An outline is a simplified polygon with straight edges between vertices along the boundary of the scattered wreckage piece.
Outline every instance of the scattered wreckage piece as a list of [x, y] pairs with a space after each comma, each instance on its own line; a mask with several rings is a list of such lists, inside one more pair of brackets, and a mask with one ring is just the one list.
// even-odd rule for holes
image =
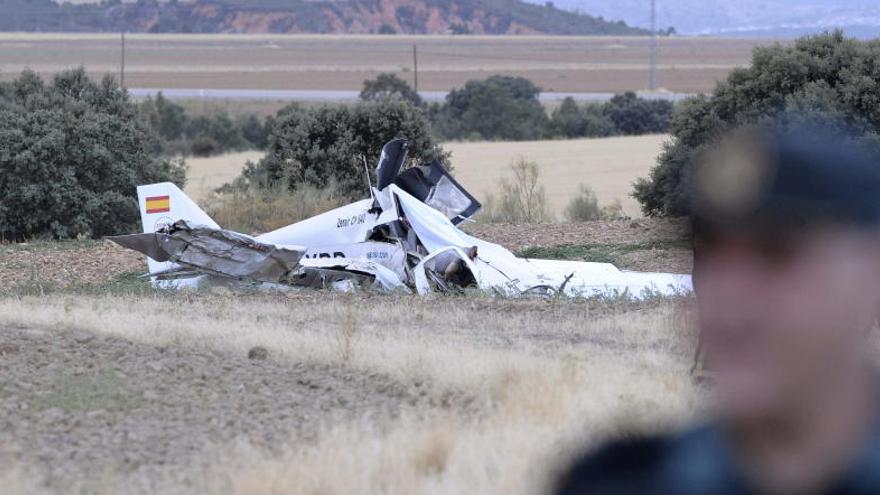
[[156, 286], [176, 288], [235, 282], [273, 287], [309, 287], [348, 290], [361, 286], [388, 291], [427, 293], [457, 291], [470, 287], [509, 297], [538, 295], [582, 297], [627, 295], [636, 298], [657, 295], [683, 294], [692, 291], [690, 275], [622, 271], [610, 264], [518, 258], [504, 247], [470, 236], [457, 227], [474, 215], [482, 205], [456, 182], [438, 162], [404, 168], [409, 148], [408, 142], [399, 138], [384, 145], [376, 170], [377, 186], [370, 188], [370, 197], [255, 237], [222, 229], [173, 183], [160, 183], [138, 187], [143, 233], [109, 237], [113, 242], [148, 255], [149, 274]]

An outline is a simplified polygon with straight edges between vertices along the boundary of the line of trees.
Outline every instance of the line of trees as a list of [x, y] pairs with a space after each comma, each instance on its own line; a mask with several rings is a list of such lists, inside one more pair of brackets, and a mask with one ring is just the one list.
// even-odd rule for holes
[[496, 75], [483, 80], [473, 80], [450, 92], [443, 103], [425, 104], [406, 81], [393, 74], [380, 74], [376, 79], [365, 81], [361, 99], [371, 101], [389, 98], [398, 98], [425, 109], [439, 138], [449, 140], [526, 140], [612, 136], [668, 132], [674, 108], [671, 101], [645, 99], [631, 92], [616, 95], [608, 102], [579, 104], [572, 98], [566, 98], [549, 114], [539, 100], [540, 88], [526, 78]]
[[[266, 211], [278, 209], [278, 198], [323, 198], [320, 202], [351, 200], [364, 192], [361, 160], [375, 161], [385, 141], [404, 136], [412, 142], [411, 158], [420, 163], [438, 159], [449, 167], [448, 155], [439, 144], [443, 139], [536, 139], [549, 137], [603, 136], [622, 133], [659, 132], [671, 107], [656, 107], [632, 94], [622, 95], [603, 105], [580, 105], [569, 99], [549, 114], [536, 98], [541, 90], [524, 78], [495, 76], [483, 81], [472, 81], [452, 92], [444, 103], [425, 105], [407, 84], [392, 75], [366, 82], [362, 96], [365, 101], [338, 105], [289, 105], [265, 120], [254, 114], [233, 117], [222, 111], [200, 116], [189, 115], [183, 107], [160, 94], [137, 103], [108, 75], [99, 83], [88, 78], [83, 68], [62, 72], [47, 84], [35, 73], [26, 71], [16, 80], [0, 84], [0, 240], [23, 240], [46, 235], [53, 238], [96, 237], [135, 229], [139, 213], [135, 196], [136, 185], [167, 180], [182, 184], [185, 178], [185, 166], [180, 156], [202, 156], [242, 149], [266, 149], [264, 159], [247, 164], [241, 176], [214, 200], [215, 211], [244, 198], [275, 198], [266, 202]], [[268, 223], [278, 220], [269, 214]]]

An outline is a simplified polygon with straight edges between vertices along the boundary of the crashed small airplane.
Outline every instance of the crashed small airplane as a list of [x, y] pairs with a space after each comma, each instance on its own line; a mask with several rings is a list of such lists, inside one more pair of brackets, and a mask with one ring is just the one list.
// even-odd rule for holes
[[410, 144], [399, 138], [384, 145], [376, 170], [377, 185], [369, 184], [371, 197], [261, 235], [251, 236], [223, 229], [172, 183], [159, 183], [137, 187], [143, 233], [108, 237], [115, 243], [146, 254], [152, 284], [167, 288], [197, 287], [206, 285], [329, 288], [347, 291], [358, 287], [421, 294], [456, 291], [471, 287], [508, 297], [531, 295], [563, 295], [572, 297], [669, 295], [692, 292], [690, 275], [620, 271], [612, 264], [519, 258], [504, 247], [475, 238], [457, 228], [482, 207], [438, 162], [403, 169]]

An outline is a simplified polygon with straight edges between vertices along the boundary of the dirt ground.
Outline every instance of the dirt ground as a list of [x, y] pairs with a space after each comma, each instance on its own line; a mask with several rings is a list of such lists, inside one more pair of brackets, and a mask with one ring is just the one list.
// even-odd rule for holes
[[39, 286], [64, 287], [104, 283], [126, 273], [137, 272], [146, 272], [146, 264], [143, 256], [133, 251], [122, 248], [108, 241], [70, 241], [61, 243], [45, 242], [37, 242], [8, 245], [0, 245], [0, 278], [6, 288], [27, 285]]
[[309, 292], [300, 294], [197, 294], [94, 295], [58, 294], [42, 296], [0, 297], [0, 487], [4, 493], [515, 493], [543, 493], [570, 457], [608, 435], [647, 425], [660, 429], [675, 427], [694, 414], [697, 393], [687, 374], [692, 348], [687, 339], [688, 301], [582, 302], [480, 298], [430, 298]]
[[68, 328], [19, 327], [0, 327], [0, 445], [20, 445], [20, 451], [0, 452], [0, 464], [24, 463], [40, 478], [34, 484], [53, 492], [100, 492], [104, 472], [133, 479], [173, 478], [178, 483], [187, 483], [187, 473], [197, 473], [209, 462], [203, 456], [205, 450], [242, 441], [258, 449], [277, 453], [283, 445], [313, 441], [324, 423], [349, 421], [364, 414], [392, 417], [407, 408], [417, 408], [421, 405], [467, 407], [468, 397], [438, 390], [420, 381], [403, 382], [378, 373], [366, 374], [324, 364], [306, 363], [281, 363], [266, 348], [254, 348], [249, 355], [145, 344]]
[[[326, 36], [304, 35], [173, 35], [133, 34], [126, 37], [126, 84], [131, 87], [159, 88], [361, 90], [362, 82], [382, 72], [392, 72], [412, 81], [412, 46], [417, 45], [420, 91], [448, 91], [472, 79], [482, 79], [492, 74], [524, 75], [549, 92], [618, 92], [645, 89], [647, 84], [648, 37], [459, 36]], [[92, 75], [119, 74], [119, 35], [110, 34], [42, 34], [0, 33], [0, 80], [12, 79], [26, 67], [47, 76], [65, 68], [83, 65]], [[659, 39], [658, 79], [659, 87], [678, 92], [702, 92], [710, 89], [734, 67], [748, 64], [753, 47], [768, 44], [774, 40], [666, 37]]]

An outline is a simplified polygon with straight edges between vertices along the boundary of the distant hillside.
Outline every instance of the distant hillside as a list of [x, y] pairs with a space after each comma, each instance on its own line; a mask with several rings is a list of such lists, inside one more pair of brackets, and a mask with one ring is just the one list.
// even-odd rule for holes
[[535, 5], [516, 0], [207, 0], [159, 2], [155, 0], [139, 0], [135, 2], [108, 0], [101, 3], [59, 4], [51, 0], [0, 0], [0, 31], [45, 31], [90, 32], [99, 31], [226, 33], [339, 33], [488, 34], [630, 35], [647, 34], [644, 30], [630, 27], [623, 23], [557, 9], [551, 1], [544, 5]]

